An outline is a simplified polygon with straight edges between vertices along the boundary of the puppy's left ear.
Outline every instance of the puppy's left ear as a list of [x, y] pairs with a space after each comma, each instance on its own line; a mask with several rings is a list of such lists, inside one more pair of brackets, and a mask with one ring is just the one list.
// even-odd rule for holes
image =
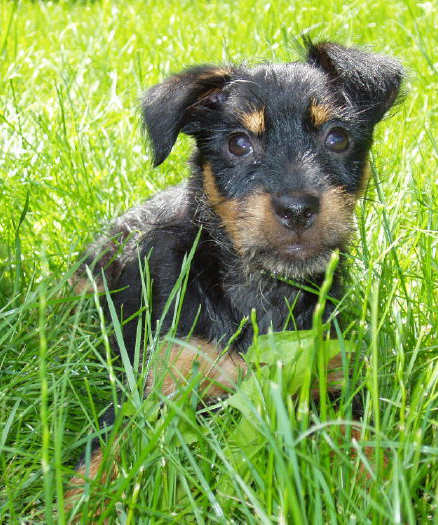
[[391, 58], [373, 53], [369, 53], [356, 48], [349, 48], [328, 42], [323, 42], [316, 44], [306, 41], [307, 62], [323, 70], [331, 79], [333, 83], [339, 90], [343, 104], [356, 106], [360, 114], [370, 119], [373, 125], [382, 119], [384, 115], [396, 101], [403, 77], [403, 69], [399, 62]]
[[219, 105], [222, 99], [222, 89], [231, 79], [231, 70], [223, 67], [205, 65], [191, 68], [173, 76], [162, 83], [151, 88], [144, 94], [141, 105], [143, 120], [153, 147], [154, 157], [154, 166], [161, 164], [168, 156], [181, 130], [190, 134], [195, 131], [195, 121], [201, 110], [213, 109]]

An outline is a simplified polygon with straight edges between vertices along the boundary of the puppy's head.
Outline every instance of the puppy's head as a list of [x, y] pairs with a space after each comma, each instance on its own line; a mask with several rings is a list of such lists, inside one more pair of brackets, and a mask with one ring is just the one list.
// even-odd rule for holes
[[218, 216], [234, 248], [250, 270], [264, 270], [292, 278], [303, 278], [324, 272], [332, 250], [343, 247], [351, 231], [354, 204], [365, 184], [373, 129], [396, 100], [402, 78], [402, 69], [398, 62], [382, 56], [330, 43], [313, 44], [307, 43], [307, 61], [275, 65], [264, 64], [255, 68], [200, 66], [185, 71], [150, 89], [145, 95], [142, 106], [144, 121], [153, 145], [155, 165], [162, 163], [170, 152], [180, 131], [195, 137], [198, 151], [197, 158], [203, 176], [203, 190], [211, 208]]

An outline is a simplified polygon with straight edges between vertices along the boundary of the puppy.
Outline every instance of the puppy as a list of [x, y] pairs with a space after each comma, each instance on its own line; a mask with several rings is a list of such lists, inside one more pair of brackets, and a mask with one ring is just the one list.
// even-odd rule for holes
[[[123, 335], [129, 357], [133, 359], [137, 332], [138, 314], [142, 304], [142, 266], [147, 259], [151, 281], [152, 328], [161, 319], [161, 335], [170, 330], [174, 314], [172, 305], [166, 312], [165, 306], [179, 276], [185, 258], [195, 245], [175, 337], [182, 339], [190, 335], [186, 346], [172, 345], [157, 364], [168, 370], [161, 386], [164, 395], [173, 394], [185, 377], [190, 376], [195, 360], [205, 377], [203, 384], [209, 396], [222, 395], [246, 368], [242, 357], [254, 337], [251, 323], [241, 323], [255, 309], [259, 333], [289, 329], [309, 329], [318, 296], [304, 284], [320, 285], [332, 253], [335, 249], [345, 250], [353, 227], [354, 206], [365, 186], [369, 169], [368, 156], [375, 126], [396, 101], [403, 75], [402, 67], [394, 59], [328, 42], [316, 44], [306, 42], [306, 62], [265, 64], [252, 68], [241, 66], [197, 66], [177, 74], [146, 92], [142, 102], [142, 115], [153, 149], [155, 166], [160, 165], [168, 156], [180, 132], [193, 137], [196, 145], [191, 162], [192, 172], [188, 181], [164, 191], [116, 220], [109, 231], [89, 248], [86, 264], [93, 266], [98, 283], [103, 271], [118, 316], [125, 321]], [[90, 476], [96, 471], [101, 455], [98, 450], [93, 457]], [[335, 275], [331, 296], [340, 294], [339, 276]], [[83, 484], [83, 468], [73, 484]], [[151, 371], [146, 390], [150, 389], [155, 376]], [[333, 305], [328, 301], [325, 318], [333, 311]], [[79, 277], [75, 287], [83, 286]]]

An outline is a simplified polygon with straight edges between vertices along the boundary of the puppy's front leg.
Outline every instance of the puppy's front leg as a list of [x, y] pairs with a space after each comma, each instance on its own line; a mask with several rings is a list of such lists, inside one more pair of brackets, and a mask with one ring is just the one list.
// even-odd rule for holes
[[195, 371], [195, 366], [201, 378], [200, 388], [203, 399], [209, 399], [226, 396], [235, 386], [239, 377], [245, 376], [247, 365], [241, 356], [231, 350], [222, 356], [217, 346], [200, 338], [192, 337], [185, 343], [174, 343], [170, 345], [165, 345], [156, 356], [147, 380], [146, 395], [150, 392], [156, 378], [161, 378], [160, 389], [164, 395], [171, 395], [187, 382]]

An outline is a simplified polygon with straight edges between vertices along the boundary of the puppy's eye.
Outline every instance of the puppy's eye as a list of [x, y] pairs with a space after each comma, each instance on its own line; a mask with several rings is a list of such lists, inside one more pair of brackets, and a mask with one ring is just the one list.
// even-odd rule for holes
[[253, 146], [249, 138], [246, 134], [242, 133], [235, 133], [229, 138], [228, 143], [228, 148], [230, 153], [235, 156], [240, 157], [247, 156], [253, 152]]
[[347, 150], [350, 144], [349, 135], [347, 131], [341, 128], [332, 128], [327, 135], [325, 140], [325, 144], [326, 148], [333, 152], [337, 153], [341, 153]]

